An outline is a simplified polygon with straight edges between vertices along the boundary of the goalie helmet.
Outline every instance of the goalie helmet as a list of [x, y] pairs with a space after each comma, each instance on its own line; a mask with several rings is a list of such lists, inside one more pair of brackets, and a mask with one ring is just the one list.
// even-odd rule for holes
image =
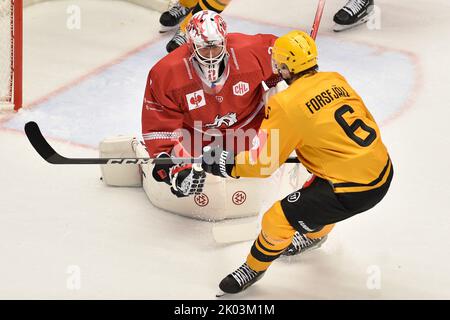
[[222, 17], [218, 14], [212, 11], [204, 10], [193, 15], [186, 28], [187, 40], [192, 54], [191, 59], [194, 69], [208, 89], [207, 91], [219, 92], [226, 80], [229, 74], [228, 55], [226, 46], [227, 26]]
[[315, 42], [308, 34], [302, 31], [294, 30], [280, 37], [275, 41], [272, 52], [272, 61], [274, 72], [280, 73], [284, 79], [283, 72], [286, 71], [296, 74], [311, 68], [317, 65], [317, 56], [318, 54]]

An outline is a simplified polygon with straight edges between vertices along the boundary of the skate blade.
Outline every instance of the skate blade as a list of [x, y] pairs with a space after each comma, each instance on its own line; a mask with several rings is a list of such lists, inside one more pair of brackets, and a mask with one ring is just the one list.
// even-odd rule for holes
[[218, 294], [217, 292], [215, 296], [218, 298], [222, 297], [228, 294], [219, 289], [219, 290]]
[[343, 25], [335, 24], [333, 28], [333, 31], [336, 32], [341, 32], [350, 29], [354, 28], [367, 22], [367, 20], [365, 21], [358, 21], [357, 23], [349, 25]]
[[170, 27], [165, 26], [161, 25], [160, 24], [160, 28], [159, 33], [166, 33], [172, 31], [174, 31], [178, 29], [178, 25], [177, 25]]
[[329, 235], [325, 235], [321, 240], [312, 247], [305, 249], [301, 250], [298, 252], [294, 254], [281, 254], [282, 257], [291, 258], [302, 256], [316, 250], [321, 248], [325, 241], [327, 240], [328, 236]]

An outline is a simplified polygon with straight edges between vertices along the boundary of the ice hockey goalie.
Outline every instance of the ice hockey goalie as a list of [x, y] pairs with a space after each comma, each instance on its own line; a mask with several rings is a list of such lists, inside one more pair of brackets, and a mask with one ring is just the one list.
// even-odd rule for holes
[[[274, 87], [280, 79], [273, 74], [271, 62], [271, 46], [277, 37], [267, 34], [247, 35], [239, 33], [227, 33], [227, 25], [220, 15], [211, 11], [202, 11], [193, 15], [187, 27], [187, 36], [188, 42], [163, 58], [150, 70], [147, 81], [142, 111], [142, 134], [145, 145], [137, 146], [137, 157], [195, 157], [200, 155], [204, 146], [212, 144], [220, 144], [237, 152], [249, 149], [265, 113], [263, 98], [267, 87]], [[159, 166], [146, 165], [141, 168], [143, 175], [143, 186], [154, 205], [169, 211], [202, 219], [219, 220], [226, 218], [247, 216], [257, 214], [266, 195], [264, 186], [270, 183], [264, 179], [234, 179], [224, 180], [208, 175], [204, 186], [201, 191], [185, 197], [180, 187], [193, 170], [191, 163]]]

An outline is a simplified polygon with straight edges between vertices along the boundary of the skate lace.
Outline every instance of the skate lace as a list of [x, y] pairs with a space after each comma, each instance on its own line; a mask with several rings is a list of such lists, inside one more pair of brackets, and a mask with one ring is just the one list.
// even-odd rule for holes
[[169, 9], [169, 13], [170, 15], [176, 17], [174, 18], [178, 18], [184, 15], [185, 15], [187, 9], [179, 4], [180, 3], [177, 3]]
[[366, 4], [367, 0], [349, 0], [343, 9], [348, 12], [352, 16], [357, 14]]
[[297, 232], [294, 236], [292, 242], [293, 246], [297, 249], [303, 249], [308, 247], [312, 244], [314, 243], [313, 240], [310, 239], [304, 235], [301, 234]]
[[253, 279], [257, 276], [257, 272], [253, 270], [245, 263], [235, 271], [233, 272], [232, 273], [233, 278], [238, 282], [241, 287], [252, 280]]
[[177, 33], [175, 35], [172, 40], [173, 41], [179, 45], [186, 43], [186, 38], [185, 34], [180, 30], [182, 29], [178, 29]]

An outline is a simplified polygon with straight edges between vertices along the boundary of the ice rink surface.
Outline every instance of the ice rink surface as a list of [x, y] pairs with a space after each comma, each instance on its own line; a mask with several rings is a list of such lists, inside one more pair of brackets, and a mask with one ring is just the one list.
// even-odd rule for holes
[[[158, 35], [158, 13], [121, 1], [76, 0], [47, 2], [25, 8], [24, 93], [26, 107], [17, 114], [0, 114], [1, 173], [0, 186], [0, 298], [131, 299], [213, 299], [219, 281], [243, 262], [252, 242], [221, 246], [214, 242], [211, 233], [212, 224], [178, 216], [154, 208], [141, 188], [108, 188], [99, 180], [100, 170], [95, 166], [56, 166], [45, 163], [32, 149], [23, 133], [23, 124], [30, 120], [38, 121], [44, 134], [60, 153], [70, 156], [96, 156], [98, 142], [105, 137], [118, 134], [139, 134], [141, 105], [146, 76], [150, 67], [165, 54], [165, 45], [171, 35]], [[321, 70], [341, 72], [363, 98], [378, 122], [395, 167], [395, 176], [387, 197], [374, 209], [338, 224], [323, 247], [302, 257], [277, 260], [259, 283], [235, 298], [246, 299], [450, 299], [450, 232], [450, 160], [448, 128], [449, 51], [450, 4], [443, 0], [385, 1], [376, 1], [381, 13], [381, 30], [369, 30], [365, 25], [336, 35], [332, 31], [332, 15], [346, 1], [328, 1], [318, 38], [320, 64]], [[315, 11], [316, 1], [296, 0], [268, 1], [234, 0], [224, 15], [233, 31], [247, 33], [272, 33], [280, 35], [294, 28], [309, 30]], [[68, 7], [75, 4], [81, 9], [81, 30], [71, 30], [66, 27]], [[81, 271], [81, 286], [79, 290], [68, 290], [67, 283], [73, 270]], [[372, 287], [374, 276], [380, 280], [379, 286]]]

